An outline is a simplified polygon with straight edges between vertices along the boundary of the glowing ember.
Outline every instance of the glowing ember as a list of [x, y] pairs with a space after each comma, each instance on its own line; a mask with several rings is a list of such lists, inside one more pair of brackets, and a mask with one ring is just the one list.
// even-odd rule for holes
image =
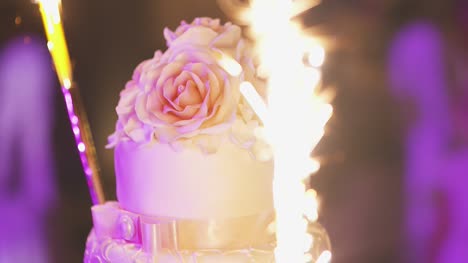
[[330, 251], [327, 250], [323, 252], [322, 253], [316, 262], [317, 263], [329, 263], [331, 260], [332, 255]]
[[259, 94], [256, 91], [255, 87], [249, 82], [242, 82], [240, 86], [240, 90], [242, 94], [246, 99], [250, 106], [253, 108], [257, 115], [263, 123], [267, 123], [268, 114], [268, 110], [263, 100]]
[[230, 75], [235, 76], [239, 76], [242, 71], [242, 66], [234, 59], [230, 57], [219, 51], [214, 51], [214, 53], [220, 66], [224, 68]]
[[322, 46], [321, 46], [317, 44], [311, 47], [307, 55], [307, 61], [309, 64], [310, 65], [314, 67], [319, 67], [324, 63], [325, 57], [325, 51]]

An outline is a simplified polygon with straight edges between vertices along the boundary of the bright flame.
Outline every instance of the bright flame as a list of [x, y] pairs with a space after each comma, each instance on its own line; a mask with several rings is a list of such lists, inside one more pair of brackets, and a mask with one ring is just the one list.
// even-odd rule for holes
[[[316, 160], [310, 160], [310, 153], [324, 135], [324, 127], [332, 114], [332, 107], [317, 95], [316, 88], [320, 84], [321, 72], [317, 68], [323, 64], [325, 57], [325, 50], [313, 40], [303, 34], [300, 25], [293, 23], [290, 18], [317, 3], [311, 1], [273, 0], [253, 0], [247, 15], [250, 19], [250, 23], [256, 39], [256, 50], [260, 56], [261, 75], [268, 77], [268, 121], [264, 123], [266, 136], [273, 148], [275, 165], [273, 186], [276, 215], [276, 228], [277, 246], [275, 252], [275, 262], [307, 262], [312, 260], [312, 255], [308, 252], [314, 244], [314, 237], [307, 232], [307, 224], [316, 220], [318, 216], [318, 203], [316, 191], [307, 190], [302, 180], [319, 169], [320, 163]], [[243, 94], [259, 116], [264, 114], [261, 106], [254, 101], [256, 97], [248, 84], [244, 84], [241, 88]], [[319, 257], [317, 262], [328, 262], [331, 257], [331, 252], [327, 250]], [[303, 63], [306, 55], [308, 66]]]
[[312, 222], [316, 221], [318, 218], [318, 208], [319, 204], [317, 198], [317, 194], [315, 190], [311, 189], [307, 190], [304, 196], [304, 201], [303, 205], [304, 213], [308, 220]]
[[242, 66], [234, 59], [229, 56], [224, 54], [223, 52], [217, 51], [213, 51], [219, 65], [231, 75], [234, 76], [238, 76], [241, 74], [242, 70]]
[[308, 64], [314, 67], [320, 67], [324, 63], [325, 57], [325, 51], [323, 47], [317, 44], [314, 44], [310, 49], [307, 55], [307, 60]]
[[64, 78], [63, 80], [63, 84], [64, 88], [69, 89], [71, 88], [71, 82], [69, 78]]
[[332, 255], [330, 251], [326, 250], [325, 252], [324, 250], [316, 262], [317, 263], [329, 263], [331, 261]]
[[85, 152], [85, 150], [86, 148], [84, 143], [82, 142], [80, 142], [77, 146], [79, 151], [81, 152]]
[[62, 86], [68, 89], [71, 87], [71, 83], [72, 75], [70, 59], [65, 38], [60, 16], [60, 0], [38, 0], [40, 10], [48, 42], [47, 41], [47, 46], [51, 54], [59, 80]]
[[247, 101], [252, 108], [263, 123], [267, 123], [268, 114], [268, 110], [264, 102], [262, 97], [258, 94], [255, 88], [250, 82], [245, 81], [241, 83], [240, 87], [240, 91]]

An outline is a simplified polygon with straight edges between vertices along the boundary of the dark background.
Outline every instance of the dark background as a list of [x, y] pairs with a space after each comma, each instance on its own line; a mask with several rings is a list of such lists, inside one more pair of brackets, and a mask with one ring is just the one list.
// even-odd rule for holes
[[[400, 128], [393, 116], [394, 107], [388, 95], [385, 76], [385, 56], [393, 31], [404, 18], [404, 13], [395, 13], [395, 1], [330, 0], [301, 17], [307, 24], [315, 27], [328, 39], [327, 58], [324, 67], [324, 84], [336, 93], [333, 105], [335, 110], [324, 137], [316, 152], [322, 163], [321, 171], [311, 179], [311, 183], [321, 196], [320, 220], [329, 232], [333, 247], [334, 262], [399, 262], [401, 244], [401, 159]], [[137, 64], [144, 59], [151, 57], [156, 49], [164, 48], [163, 30], [166, 26], [173, 29], [184, 19], [190, 22], [194, 17], [207, 16], [225, 18], [215, 1], [201, 0], [155, 1], [63, 0], [63, 17], [66, 35], [74, 67], [74, 78], [80, 88], [94, 137], [107, 199], [115, 199], [115, 187], [112, 151], [104, 148], [107, 142], [107, 136], [113, 132], [116, 119], [115, 108], [119, 99], [118, 95]], [[91, 203], [66, 113], [58, 82], [55, 88], [56, 106], [56, 123], [54, 129], [54, 146], [57, 165], [56, 178], [59, 184], [59, 194], [58, 203], [51, 213], [49, 222], [50, 250], [55, 262], [81, 262], [86, 238], [92, 226], [90, 211]], [[43, 35], [38, 9], [28, 1], [0, 0], [0, 46], [13, 36], [21, 34], [34, 34]], [[14, 25], [15, 16], [22, 16], [22, 24]]]

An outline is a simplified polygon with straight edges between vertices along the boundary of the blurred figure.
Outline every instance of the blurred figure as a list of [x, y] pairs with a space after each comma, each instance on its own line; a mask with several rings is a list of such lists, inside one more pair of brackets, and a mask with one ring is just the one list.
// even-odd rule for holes
[[47, 212], [53, 204], [56, 190], [53, 173], [53, 156], [51, 144], [53, 97], [53, 87], [51, 66], [47, 51], [43, 42], [27, 36], [22, 36], [8, 42], [0, 53], [0, 205], [2, 215], [0, 219], [0, 262], [50, 262], [47, 253], [48, 246], [45, 229]]
[[[404, 6], [409, 9], [413, 5], [412, 10], [403, 10], [415, 14], [412, 21], [408, 21], [397, 33], [391, 46], [389, 58], [389, 76], [393, 94], [399, 102], [406, 133], [405, 194], [405, 233], [407, 242], [405, 246], [407, 262], [447, 262], [456, 263], [468, 262], [468, 191], [464, 190], [468, 183], [468, 130], [466, 126], [468, 121], [468, 53], [466, 49], [468, 32], [468, 3], [462, 0], [454, 1], [411, 1]], [[436, 20], [441, 17], [446, 20]], [[455, 17], [455, 21], [449, 21]]]

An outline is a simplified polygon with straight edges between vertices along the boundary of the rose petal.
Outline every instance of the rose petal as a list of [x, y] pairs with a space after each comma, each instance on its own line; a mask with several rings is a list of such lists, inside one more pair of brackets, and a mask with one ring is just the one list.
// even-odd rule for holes
[[191, 63], [186, 66], [189, 70], [192, 73], [198, 76], [203, 79], [207, 74], [208, 73], [208, 69], [206, 65], [202, 63], [196, 62], [198, 63]]
[[174, 102], [174, 98], [175, 100], [177, 97], [177, 87], [173, 84], [173, 80], [172, 79], [168, 79], [164, 84], [162, 88], [161, 89], [162, 95], [164, 99], [163, 98], [163, 103], [167, 105], [168, 104], [164, 102], [168, 102], [170, 106], [176, 109], [177, 110], [182, 110], [182, 108]]
[[162, 127], [158, 127], [155, 131], [155, 135], [158, 140], [162, 143], [169, 143], [173, 141], [177, 138], [178, 134], [178, 133], [174, 127], [166, 126]]
[[177, 35], [173, 32], [167, 28], [164, 28], [163, 34], [165, 39], [166, 39], [167, 45], [168, 47], [171, 43], [171, 42], [177, 38]]
[[161, 72], [165, 67], [166, 64], [158, 64], [156, 65], [150, 64], [141, 74], [139, 81], [145, 88], [144, 91], [148, 92], [150, 89], [156, 85], [156, 81], [160, 78]]
[[241, 31], [240, 27], [234, 25], [229, 27], [221, 34], [220, 34], [215, 38], [211, 41], [210, 45], [213, 46], [220, 48], [224, 48], [235, 47], [241, 38]]
[[154, 116], [158, 119], [162, 121], [167, 124], [173, 124], [173, 123], [178, 121], [179, 119], [173, 112], [169, 111], [166, 112], [162, 111], [156, 111], [158, 112], [153, 112]]
[[197, 63], [210, 64], [217, 64], [217, 60], [213, 55], [209, 47], [207, 46], [180, 45], [178, 46], [173, 46], [166, 52], [167, 56], [167, 60], [171, 62], [186, 63], [191, 63], [189, 62]]
[[184, 66], [181, 73], [174, 79], [174, 84], [172, 85], [177, 86], [184, 85], [185, 83], [191, 79], [191, 75], [189, 71], [187, 71], [186, 66]]
[[[158, 94], [162, 93], [164, 94], [160, 95], [162, 103], [163, 105], [164, 103], [164, 107], [162, 111], [163, 113], [167, 113], [167, 110], [171, 108], [175, 109], [177, 111], [183, 110], [183, 107], [179, 106], [175, 101], [174, 103], [174, 99], [177, 95], [177, 89], [173, 84], [172, 79], [169, 79], [159, 91], [158, 89]], [[165, 91], [168, 90], [167, 92]]]
[[162, 111], [164, 106], [165, 106], [165, 101], [162, 99], [161, 98], [157, 91], [152, 91], [145, 96], [147, 96], [146, 109], [147, 110], [151, 113], [155, 112]]
[[142, 127], [141, 122], [139, 122], [137, 118], [133, 117], [131, 117], [125, 124], [123, 128], [124, 132], [128, 134], [130, 132], [133, 130]]
[[239, 100], [240, 94], [237, 89], [232, 89], [229, 80], [226, 80], [224, 86], [224, 91], [223, 93], [213, 106], [217, 108], [218, 110], [215, 115], [211, 118], [206, 121], [205, 126], [212, 126], [221, 122], [231, 116], [231, 115], [237, 108]]
[[189, 80], [185, 86], [185, 88], [179, 95], [176, 99], [175, 102], [176, 104], [182, 106], [180, 107], [185, 107], [185, 106], [197, 104], [202, 102], [202, 98], [195, 84], [192, 80]]
[[125, 133], [134, 141], [136, 142], [140, 142], [149, 140], [149, 135], [150, 133], [146, 130], [144, 126], [136, 117], [137, 116], [134, 116], [129, 119], [124, 128]]
[[229, 130], [232, 126], [234, 119], [235, 121], [235, 116], [233, 115], [234, 116], [230, 119], [228, 119], [224, 122], [219, 124], [204, 128], [200, 129], [200, 133], [202, 134], [206, 134], [213, 135], [218, 134], [221, 132]]
[[205, 117], [208, 113], [209, 110], [208, 101], [210, 95], [210, 91], [209, 87], [205, 87], [206, 93], [206, 95], [202, 102], [202, 103], [199, 110], [194, 116], [194, 118], [201, 118]]
[[[202, 124], [205, 119], [204, 118], [196, 119], [197, 118], [190, 120], [189, 123], [183, 126], [177, 127], [176, 129], [178, 133], [183, 134], [197, 130]], [[179, 123], [181, 123], [180, 121]]]
[[250, 148], [256, 140], [254, 132], [255, 128], [259, 126], [257, 122], [246, 123], [241, 119], [237, 119], [233, 122], [231, 132], [231, 139], [238, 145], [239, 145], [244, 148]]
[[213, 71], [209, 71], [208, 74], [208, 80], [205, 84], [205, 86], [209, 87], [211, 91], [209, 101], [210, 99], [210, 104], [214, 104], [215, 102], [219, 97], [221, 93], [220, 81], [222, 84], [224, 81], [224, 79], [217, 76], [216, 75]]
[[147, 97], [143, 95], [137, 97], [135, 105], [135, 112], [139, 119], [144, 123], [152, 125], [152, 118], [148, 112], [146, 110]]
[[158, 50], [154, 53], [153, 60], [155, 61], [159, 61], [163, 55], [163, 52], [159, 50]]
[[156, 109], [158, 108], [162, 108], [162, 104], [157, 100], [149, 95], [145, 95], [141, 94], [143, 95], [138, 96], [136, 100], [135, 108], [135, 112], [139, 119], [144, 123], [149, 125], [153, 127], [163, 125], [167, 123], [168, 122], [163, 119], [159, 118], [159, 116], [156, 116], [157, 111], [154, 112], [148, 111], [148, 103]]
[[181, 35], [183, 33], [188, 29], [190, 25], [188, 25], [188, 23], [184, 20], [182, 20], [179, 27], [177, 28], [175, 32], [177, 36]]
[[161, 71], [159, 76], [153, 76], [154, 79], [157, 79], [156, 86], [156, 88], [160, 87], [166, 82], [168, 78], [170, 78], [179, 74], [183, 66], [183, 64], [177, 62], [173, 62], [175, 63], [166, 64]]
[[207, 91], [203, 82], [198, 75], [195, 74], [191, 72], [190, 73], [192, 77], [192, 80], [195, 82], [196, 86], [197, 87], [201, 97], [203, 98], [207, 96]]
[[149, 59], [142, 61], [135, 69], [132, 76], [132, 79], [137, 81], [139, 80], [141, 75], [144, 70], [145, 67], [152, 62], [152, 59]]
[[225, 136], [222, 135], [224, 134], [212, 135], [204, 135], [200, 134], [196, 137], [192, 139], [194, 144], [199, 147], [200, 150], [205, 154], [215, 153], [216, 151], [225, 140]]
[[191, 105], [187, 106], [181, 111], [177, 111], [173, 109], [168, 109], [167, 112], [171, 112], [174, 115], [180, 118], [181, 120], [175, 123], [172, 123], [176, 126], [180, 126], [183, 120], [191, 120], [195, 114], [196, 113], [198, 112], [200, 108], [200, 104], [195, 104], [197, 105]]
[[194, 26], [196, 27], [192, 27], [187, 30], [181, 35], [171, 43], [171, 46], [182, 45], [186, 44], [203, 46], [207, 46], [212, 40], [216, 38], [218, 34], [214, 31], [212, 29], [200, 26]]
[[219, 124], [219, 123], [218, 119], [213, 118], [218, 114], [221, 104], [220, 103], [216, 103], [216, 104], [212, 106], [204, 124], [203, 125], [204, 129], [205, 128]]
[[130, 81], [127, 85], [126, 89], [122, 90], [120, 94], [120, 99], [118, 104], [116, 108], [117, 115], [121, 115], [129, 113], [133, 111], [134, 107], [135, 100], [140, 91], [133, 81]]

